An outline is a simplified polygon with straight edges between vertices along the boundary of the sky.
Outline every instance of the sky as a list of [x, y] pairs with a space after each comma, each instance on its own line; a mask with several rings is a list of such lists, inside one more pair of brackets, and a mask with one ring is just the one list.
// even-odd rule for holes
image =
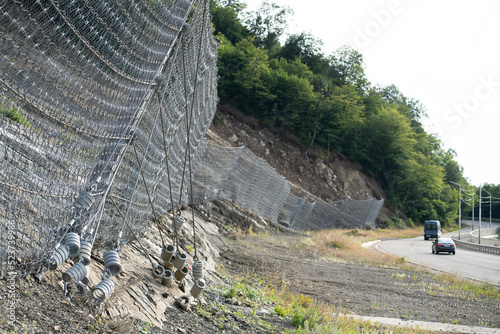
[[[464, 169], [464, 174], [474, 186], [486, 183], [500, 184], [500, 146], [498, 133], [500, 130], [500, 1], [492, 0], [456, 1], [442, 0], [437, 1], [423, 0], [346, 0], [342, 1], [322, 0], [269, 0], [281, 6], [288, 5], [295, 12], [289, 23], [288, 33], [309, 32], [323, 42], [323, 51], [327, 56], [346, 44], [361, 52], [364, 58], [366, 75], [371, 84], [385, 86], [394, 83], [405, 96], [420, 100], [427, 109], [428, 118], [421, 120], [427, 132], [436, 134], [442, 142], [445, 149], [453, 149], [457, 154], [455, 159]], [[262, 0], [241, 0], [248, 5], [247, 10], [257, 10]]]

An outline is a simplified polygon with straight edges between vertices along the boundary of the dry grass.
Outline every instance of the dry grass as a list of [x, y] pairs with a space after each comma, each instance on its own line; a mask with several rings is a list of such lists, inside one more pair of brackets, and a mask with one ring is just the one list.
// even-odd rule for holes
[[342, 262], [361, 263], [382, 266], [400, 266], [406, 261], [393, 255], [382, 254], [363, 247], [362, 244], [374, 240], [392, 238], [406, 238], [419, 236], [423, 234], [422, 228], [416, 229], [392, 230], [386, 230], [382, 229], [376, 230], [337, 230], [339, 229], [310, 232], [311, 236], [303, 238], [294, 246], [319, 255], [323, 258], [336, 262]]
[[[364, 248], [362, 244], [374, 240], [394, 238], [409, 238], [423, 235], [423, 228], [415, 228], [413, 229], [345, 230], [331, 230], [310, 232], [308, 236], [287, 236], [272, 234], [261, 234], [249, 233], [250, 238], [261, 238], [269, 243], [284, 247], [297, 253], [326, 259], [330, 261], [352, 263], [361, 263], [372, 265], [394, 267], [405, 269], [410, 269], [403, 259]], [[348, 313], [341, 305], [335, 306], [324, 304], [313, 299], [309, 296], [297, 295], [287, 288], [286, 284], [279, 289], [274, 289], [271, 284], [265, 286], [261, 282], [260, 293], [267, 295], [266, 299], [275, 303], [274, 312], [278, 315], [290, 319], [297, 328], [286, 333], [310, 334], [315, 333], [319, 334], [344, 333], [352, 334], [357, 333], [411, 333], [415, 334], [432, 333], [432, 331], [414, 328], [388, 326], [361, 320], [342, 315]], [[448, 293], [463, 293], [460, 291], [442, 291], [442, 287], [436, 283], [423, 288], [425, 288], [429, 295]], [[392, 276], [397, 279], [402, 279], [411, 274], [402, 273]], [[447, 278], [443, 275], [441, 280], [450, 281], [456, 281], [456, 277]], [[496, 299], [498, 295], [491, 293], [487, 296]], [[371, 307], [379, 308], [375, 302]], [[474, 293], [466, 292], [473, 297]], [[253, 242], [251, 247], [256, 247]], [[419, 276], [414, 274], [414, 279]]]

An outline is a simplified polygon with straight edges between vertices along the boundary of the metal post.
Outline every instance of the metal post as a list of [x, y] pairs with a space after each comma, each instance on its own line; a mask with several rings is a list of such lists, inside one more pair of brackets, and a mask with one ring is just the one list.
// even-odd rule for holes
[[482, 186], [480, 183], [479, 200], [479, 228], [478, 239], [479, 244], [481, 244], [481, 209], [482, 201], [481, 194], [482, 190]]
[[459, 186], [459, 232], [459, 240], [461, 240], [461, 201], [462, 203], [461, 196], [461, 185], [455, 182], [451, 181], [449, 182], [455, 184]]
[[247, 189], [244, 195], [245, 196], [241, 196], [241, 204], [246, 204], [246, 208], [255, 203], [250, 203], [248, 202], [248, 198], [251, 194], [261, 174], [263, 167], [266, 162], [264, 159], [260, 159], [259, 164], [256, 171], [254, 175], [250, 181]]
[[461, 198], [461, 187], [459, 184], [459, 240], [461, 240], [461, 201], [462, 203]]
[[315, 203], [314, 201], [310, 207], [310, 208], [305, 217], [301, 228], [300, 229], [300, 230], [304, 230], [307, 225], [307, 223], [314, 208], [316, 203], [316, 200]]
[[344, 201], [341, 208], [340, 209], [335, 216], [331, 224], [330, 228], [334, 228], [336, 222], [343, 210], [347, 204], [350, 198], [348, 195], [347, 197]]
[[492, 196], [490, 192], [486, 190], [483, 191], [486, 191], [489, 195], [489, 202], [490, 206], [489, 211], [490, 217], [489, 221], [490, 225], [490, 233], [493, 233], [492, 228]]
[[300, 203], [295, 209], [292, 215], [291, 214], [289, 225], [290, 223], [290, 228], [293, 230], [295, 226], [295, 220], [296, 216], [300, 210], [302, 210], [303, 205], [305, 204], [306, 198], [304, 197], [302, 197], [300, 201]]
[[472, 199], [472, 231], [474, 231], [474, 214], [475, 208], [474, 201], [475, 193], [475, 189], [473, 186]]
[[223, 193], [228, 182], [231, 176], [239, 161], [239, 160], [246, 148], [245, 146], [241, 146], [238, 151], [234, 158], [230, 167], [226, 173], [225, 179], [222, 181], [218, 191], [216, 195], [216, 198], [220, 198], [222, 193]]

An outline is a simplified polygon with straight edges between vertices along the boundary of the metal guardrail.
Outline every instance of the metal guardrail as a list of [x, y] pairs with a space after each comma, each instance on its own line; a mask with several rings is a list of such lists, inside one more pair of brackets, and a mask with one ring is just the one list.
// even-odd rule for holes
[[457, 239], [458, 236], [453, 236], [452, 238], [458, 248], [461, 248], [469, 250], [478, 252], [482, 252], [496, 255], [500, 255], [500, 247], [491, 246], [472, 243]]
[[471, 232], [470, 233], [470, 237], [469, 242], [477, 244], [492, 246], [499, 247], [500, 245], [500, 240], [496, 237], [497, 233], [496, 231], [494, 232], [493, 233], [492, 229], [487, 228], [489, 229], [475, 230]]

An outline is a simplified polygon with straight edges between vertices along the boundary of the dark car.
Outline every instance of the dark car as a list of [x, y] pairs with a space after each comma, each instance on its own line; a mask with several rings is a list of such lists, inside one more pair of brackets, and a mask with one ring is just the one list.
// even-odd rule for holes
[[438, 254], [440, 252], [447, 252], [451, 254], [455, 254], [455, 244], [451, 238], [437, 238], [432, 244], [432, 253]]

